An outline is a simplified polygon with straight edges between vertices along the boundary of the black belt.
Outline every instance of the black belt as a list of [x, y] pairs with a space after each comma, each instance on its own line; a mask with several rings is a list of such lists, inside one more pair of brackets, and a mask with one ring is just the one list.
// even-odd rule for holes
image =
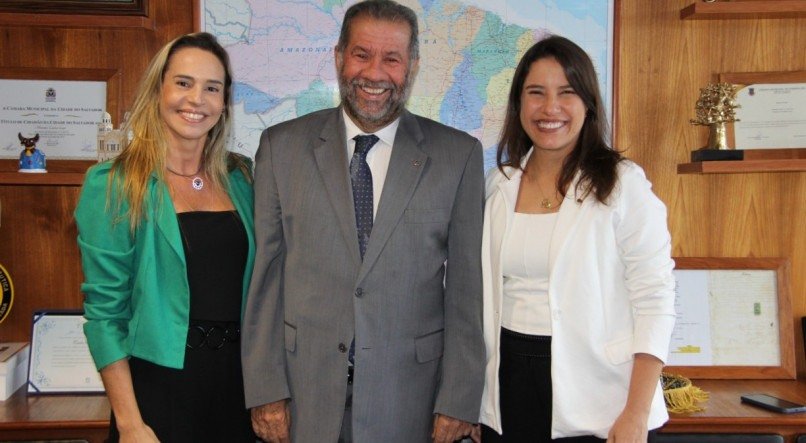
[[191, 322], [188, 329], [186, 348], [191, 349], [200, 349], [204, 347], [214, 350], [220, 349], [228, 343], [238, 343], [240, 338], [240, 328], [238, 322]]

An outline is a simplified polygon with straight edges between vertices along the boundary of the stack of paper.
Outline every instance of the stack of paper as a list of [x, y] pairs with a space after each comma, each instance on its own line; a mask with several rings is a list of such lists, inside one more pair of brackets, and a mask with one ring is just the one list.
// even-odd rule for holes
[[0, 401], [6, 400], [18, 389], [26, 384], [29, 356], [29, 348], [28, 343], [20, 342], [14, 342], [10, 343], [0, 343]]

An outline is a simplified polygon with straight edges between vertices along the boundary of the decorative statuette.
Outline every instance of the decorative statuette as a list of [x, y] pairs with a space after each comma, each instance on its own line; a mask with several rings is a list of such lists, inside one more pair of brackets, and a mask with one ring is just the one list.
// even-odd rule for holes
[[[101, 121], [98, 125], [97, 142], [97, 154], [98, 162], [102, 162], [108, 160], [113, 159], [119, 155], [125, 145], [123, 124], [119, 129], [114, 129], [111, 117], [109, 113], [103, 112]], [[128, 111], [125, 116], [128, 117]], [[127, 140], [130, 141], [131, 137]]]
[[708, 142], [704, 149], [712, 149], [725, 150], [729, 149], [726, 139], [726, 123], [738, 121], [735, 117], [735, 109], [740, 107], [736, 101], [737, 88], [733, 85], [728, 83], [715, 83], [701, 89], [700, 96], [696, 104], [696, 118], [689, 121], [695, 125], [709, 126], [710, 130]]
[[19, 172], [32, 173], [43, 173], [47, 172], [46, 167], [46, 161], [45, 154], [40, 150], [36, 148], [36, 144], [39, 140], [39, 134], [37, 133], [32, 137], [25, 137], [20, 133], [18, 133], [18, 137], [23, 148], [19, 160]]

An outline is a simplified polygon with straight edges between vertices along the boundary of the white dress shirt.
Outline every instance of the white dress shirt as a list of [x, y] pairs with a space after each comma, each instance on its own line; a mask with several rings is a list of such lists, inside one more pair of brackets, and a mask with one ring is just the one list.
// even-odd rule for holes
[[[380, 139], [368, 152], [366, 159], [372, 175], [373, 189], [373, 218], [376, 216], [391, 156], [393, 145], [400, 119], [398, 118], [383, 128], [373, 133]], [[348, 153], [348, 161], [347, 168], [349, 168], [349, 162], [352, 158], [355, 148], [355, 140], [352, 139], [358, 135], [370, 135], [361, 130], [351, 119], [342, 108], [343, 117], [345, 122], [346, 142]]]

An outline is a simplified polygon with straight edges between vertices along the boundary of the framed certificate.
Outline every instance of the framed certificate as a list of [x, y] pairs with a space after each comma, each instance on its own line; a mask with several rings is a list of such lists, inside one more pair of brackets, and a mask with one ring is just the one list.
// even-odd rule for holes
[[677, 319], [672, 339], [668, 364], [665, 370], [693, 378], [708, 379], [792, 379], [796, 378], [794, 332], [789, 293], [789, 261], [781, 258], [725, 258], [702, 257], [698, 258], [675, 258], [676, 302]]
[[33, 318], [31, 349], [28, 376], [28, 392], [34, 394], [57, 393], [93, 393], [104, 392], [104, 388], [99, 374], [90, 355], [82, 325], [86, 322], [81, 311], [37, 311]]
[[147, 0], [72, 0], [68, 1], [60, 0], [4, 0], [0, 6], [0, 11], [16, 13], [33, 13], [107, 15], [147, 15]]
[[782, 71], [780, 72], [759, 72], [725, 73], [719, 74], [719, 81], [733, 84], [740, 87], [736, 96], [736, 101], [739, 107], [736, 111], [737, 121], [732, 125], [734, 130], [728, 131], [729, 145], [743, 150], [780, 149], [806, 148], [806, 79], [806, 71]]

